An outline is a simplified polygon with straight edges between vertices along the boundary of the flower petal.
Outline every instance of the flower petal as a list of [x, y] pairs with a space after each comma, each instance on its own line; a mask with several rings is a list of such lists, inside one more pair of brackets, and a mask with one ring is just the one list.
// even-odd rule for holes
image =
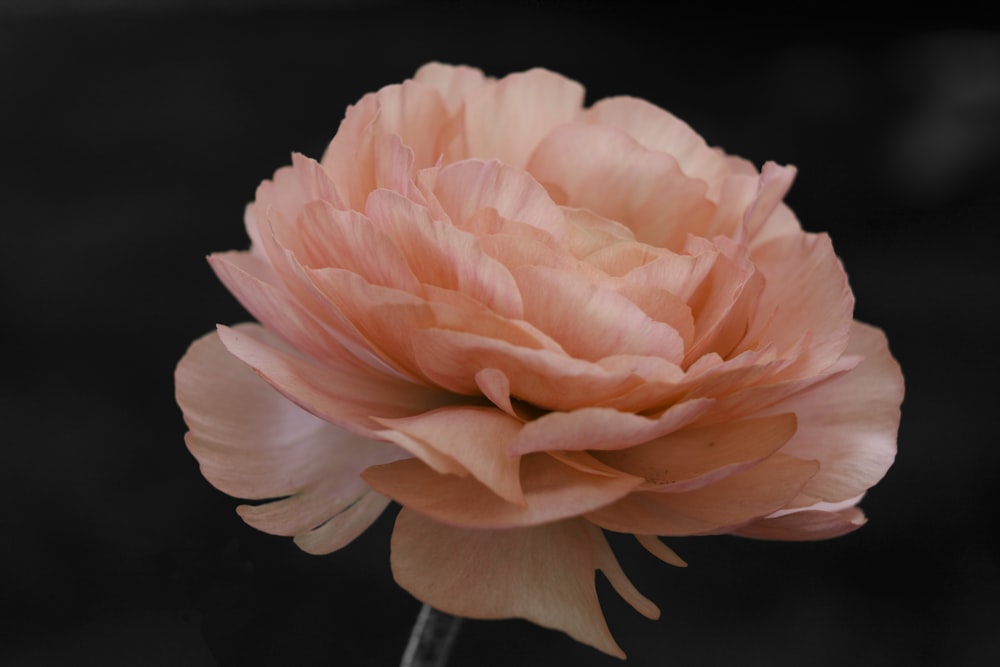
[[672, 432], [692, 422], [711, 408], [713, 400], [703, 398], [678, 403], [656, 417], [649, 417], [602, 407], [589, 407], [567, 412], [550, 412], [537, 419], [528, 422], [520, 432], [509, 444], [509, 451], [514, 454], [553, 450], [577, 451], [584, 450], [619, 450], [652, 440]]
[[771, 455], [789, 441], [796, 431], [795, 414], [787, 413], [772, 416], [698, 428], [686, 428], [624, 450], [592, 452], [595, 457], [619, 470], [645, 478], [658, 492], [682, 492], [703, 486], [756, 464]]
[[584, 98], [584, 89], [580, 84], [548, 70], [537, 68], [507, 76], [495, 83], [473, 90], [466, 95], [464, 116], [466, 145], [469, 157], [484, 158], [495, 158], [518, 168], [524, 167], [538, 143], [556, 126], [572, 121], [580, 114]]
[[862, 356], [863, 360], [854, 369], [801, 392], [774, 405], [766, 413], [794, 411], [798, 418], [798, 431], [782, 451], [797, 457], [819, 460], [821, 471], [803, 488], [803, 493], [832, 503], [859, 495], [879, 481], [894, 462], [904, 382], [899, 366], [890, 353], [884, 333], [875, 327], [855, 321], [846, 353]]
[[[316, 417], [287, 400], [226, 350], [216, 332], [195, 341], [181, 360], [175, 374], [177, 399], [190, 430], [185, 439], [192, 454], [199, 460], [203, 474], [214, 486], [233, 496], [249, 499], [285, 498], [256, 506], [242, 506], [237, 510], [249, 524], [266, 532], [282, 535], [305, 534], [325, 522], [333, 521], [322, 546], [330, 551], [344, 545], [371, 524], [385, 505], [360, 477], [360, 472], [371, 465], [396, 460], [406, 454], [394, 446], [355, 435]], [[373, 497], [365, 502], [366, 512], [355, 508], [359, 498]]]
[[[419, 599], [442, 611], [460, 616], [483, 619], [519, 617], [566, 633], [578, 641], [620, 658], [626, 657], [612, 637], [601, 610], [594, 581], [595, 570], [601, 569], [626, 592], [631, 585], [621, 572], [607, 542], [598, 529], [582, 520], [565, 521], [528, 528], [509, 530], [469, 530], [443, 525], [404, 508], [398, 515], [392, 538], [392, 570], [397, 583]], [[640, 596], [631, 596], [649, 616], [658, 613], [653, 604]]]
[[566, 198], [558, 203], [592, 210], [602, 216], [621, 222], [631, 229], [638, 240], [657, 247], [681, 248], [688, 233], [700, 235], [711, 220], [715, 207], [705, 196], [705, 182], [684, 175], [675, 159], [667, 154], [646, 149], [624, 132], [613, 127], [580, 123], [557, 127], [543, 140], [532, 156], [527, 169], [553, 193], [559, 193]]
[[537, 525], [569, 518], [605, 506], [622, 498], [641, 483], [641, 479], [623, 473], [615, 476], [566, 464], [546, 454], [535, 454], [522, 457], [520, 473], [524, 504], [507, 502], [471, 476], [441, 475], [420, 460], [410, 459], [369, 467], [361, 476], [377, 491], [392, 498], [404, 506], [446, 524], [474, 528], [501, 529]]
[[347, 368], [320, 364], [290, 351], [257, 325], [231, 328], [219, 325], [218, 335], [228, 352], [249, 366], [289, 400], [316, 416], [363, 436], [372, 437], [381, 428], [371, 417], [399, 417], [417, 414], [455, 401], [454, 397], [437, 392], [429, 388]]
[[625, 131], [646, 148], [665, 153], [675, 158], [686, 175], [703, 180], [708, 186], [708, 196], [715, 200], [725, 178], [732, 170], [722, 151], [708, 147], [703, 138], [686, 123], [667, 111], [644, 100], [626, 96], [601, 99], [586, 111], [587, 122], [614, 127]]
[[797, 495], [819, 468], [819, 464], [784, 455], [780, 452], [754, 466], [709, 485], [683, 493], [636, 492], [609, 506], [584, 514], [587, 519], [608, 530], [641, 534], [682, 536], [687, 535], [726, 533], [751, 521], [768, 515], [782, 508]]
[[855, 507], [851, 507], [836, 512], [812, 510], [806, 510], [778, 516], [759, 519], [734, 531], [735, 535], [758, 539], [793, 541], [820, 540], [836, 537], [852, 532], [865, 524], [866, 520], [861, 510]]
[[519, 477], [520, 457], [507, 454], [507, 444], [523, 426], [520, 421], [496, 409], [477, 406], [453, 406], [410, 417], [398, 419], [378, 419], [377, 421], [391, 430], [379, 432], [381, 436], [409, 451], [439, 472], [454, 472], [450, 465], [437, 469], [435, 454], [443, 455], [457, 463], [461, 471], [469, 473], [506, 501], [517, 504], [525, 503]]

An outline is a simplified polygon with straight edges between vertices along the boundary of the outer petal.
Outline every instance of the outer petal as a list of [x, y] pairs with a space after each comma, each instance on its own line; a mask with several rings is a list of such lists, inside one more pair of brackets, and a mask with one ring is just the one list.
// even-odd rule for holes
[[602, 614], [594, 582], [594, 571], [601, 568], [619, 591], [643, 613], [654, 618], [659, 613], [653, 604], [637, 593], [622, 573], [606, 541], [597, 528], [581, 520], [567, 521], [514, 530], [469, 530], [445, 526], [404, 508], [398, 515], [392, 539], [392, 568], [397, 583], [416, 597], [440, 610], [461, 616], [484, 619], [521, 617], [543, 626], [563, 631], [575, 639], [619, 658], [626, 656], [613, 639]]
[[855, 506], [835, 512], [814, 510], [806, 510], [775, 517], [769, 517], [757, 520], [735, 531], [734, 534], [745, 537], [760, 539], [792, 541], [821, 540], [840, 536], [852, 532], [865, 524], [866, 520], [861, 510]]
[[190, 430], [185, 438], [190, 450], [199, 461], [203, 474], [215, 487], [234, 496], [251, 499], [286, 498], [257, 506], [242, 506], [239, 511], [247, 522], [263, 531], [284, 535], [304, 534], [329, 521], [320, 550], [330, 551], [344, 545], [369, 526], [388, 501], [371, 490], [358, 474], [370, 465], [396, 460], [406, 454], [392, 445], [360, 437], [309, 414], [282, 396], [226, 350], [215, 332], [195, 341], [180, 362], [175, 375], [177, 399]]
[[821, 471], [803, 489], [804, 494], [829, 502], [835, 502], [858, 496], [882, 478], [895, 458], [901, 403], [904, 391], [904, 380], [898, 364], [891, 355], [883, 331], [857, 321], [853, 326], [847, 354], [863, 356], [863, 360], [852, 370], [809, 388], [769, 408], [767, 414], [794, 411], [798, 418], [798, 431], [782, 451], [797, 457], [819, 460]]

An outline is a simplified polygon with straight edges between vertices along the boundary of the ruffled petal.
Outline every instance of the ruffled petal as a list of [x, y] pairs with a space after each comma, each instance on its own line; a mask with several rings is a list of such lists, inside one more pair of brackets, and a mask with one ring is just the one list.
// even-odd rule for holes
[[619, 658], [626, 657], [612, 637], [601, 610], [594, 580], [595, 570], [601, 569], [620, 593], [645, 615], [655, 618], [658, 614], [656, 607], [637, 592], [622, 572], [607, 542], [598, 529], [582, 520], [565, 521], [528, 528], [509, 530], [469, 530], [443, 525], [404, 508], [398, 515], [392, 538], [391, 562], [394, 576], [398, 584], [419, 599], [442, 611], [461, 616], [481, 619], [524, 618], [542, 626], [562, 631], [577, 640]]
[[576, 124], [558, 127], [543, 140], [532, 156], [527, 168], [550, 191], [560, 204], [589, 209], [603, 216], [623, 223], [633, 231], [637, 239], [656, 247], [679, 248], [688, 234], [702, 235], [716, 208], [705, 196], [706, 185], [703, 181], [685, 176], [672, 156], [645, 148], [621, 130], [609, 126]]
[[602, 99], [586, 111], [586, 120], [591, 123], [614, 127], [625, 131], [646, 148], [665, 153], [677, 160], [685, 175], [703, 180], [708, 186], [708, 196], [715, 201], [725, 179], [731, 172], [731, 167], [725, 155], [720, 151], [709, 147], [701, 136], [686, 123], [667, 111], [644, 100], [626, 96]]

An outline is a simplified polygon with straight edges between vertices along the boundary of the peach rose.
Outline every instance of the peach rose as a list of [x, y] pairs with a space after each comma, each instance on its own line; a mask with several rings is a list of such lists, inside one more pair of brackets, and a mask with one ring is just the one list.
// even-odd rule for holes
[[394, 500], [402, 506], [395, 523], [390, 560], [397, 583], [438, 610], [475, 618], [522, 617], [624, 658], [606, 626], [593, 583], [597, 568], [638, 612], [655, 619], [659, 609], [630, 585], [602, 531], [632, 533], [651, 553], [670, 564], [684, 564], [659, 538], [726, 533], [766, 539], [811, 540], [843, 535], [865, 522], [856, 503], [893, 463], [904, 381], [880, 330], [853, 321], [853, 296], [828, 236], [804, 232], [783, 201], [795, 169], [768, 162], [762, 169], [715, 149], [675, 116], [642, 100], [615, 96], [585, 108], [580, 84], [541, 68], [492, 80], [476, 69], [430, 63], [402, 84], [388, 86], [351, 106], [320, 163], [300, 155], [259, 187], [245, 217], [251, 248], [208, 258], [219, 278], [260, 323], [223, 327], [195, 342], [178, 365], [175, 391], [189, 429], [186, 442], [209, 482], [230, 495], [269, 502], [238, 507], [243, 520], [265, 532], [290, 536], [308, 553], [329, 553], [352, 541]]

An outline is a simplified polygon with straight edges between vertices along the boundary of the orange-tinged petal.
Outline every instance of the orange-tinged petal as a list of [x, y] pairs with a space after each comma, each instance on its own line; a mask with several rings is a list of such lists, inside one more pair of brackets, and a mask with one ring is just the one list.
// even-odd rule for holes
[[612, 637], [601, 610], [594, 581], [595, 570], [602, 569], [618, 592], [645, 615], [655, 618], [658, 613], [655, 605], [638, 594], [624, 576], [607, 542], [598, 529], [582, 520], [566, 521], [515, 530], [470, 530], [445, 526], [404, 508], [398, 515], [392, 538], [392, 568], [397, 583], [421, 600], [440, 610], [461, 616], [483, 619], [519, 617], [566, 633], [578, 641], [620, 658], [626, 657]]
[[451, 406], [411, 417], [396, 419], [376, 419], [389, 430], [382, 431], [379, 435], [414, 454], [438, 472], [449, 473], [455, 472], [451, 466], [437, 467], [438, 455], [442, 455], [458, 464], [460, 472], [467, 472], [507, 502], [524, 504], [519, 475], [520, 457], [508, 455], [507, 444], [523, 426], [521, 422], [497, 409], [478, 406]]
[[526, 424], [519, 434], [509, 443], [509, 451], [514, 454], [553, 450], [620, 450], [661, 437], [692, 422], [711, 408], [713, 401], [709, 399], [693, 399], [673, 406], [656, 417], [649, 417], [602, 407], [589, 407], [567, 412], [551, 412]]
[[819, 464], [784, 455], [779, 452], [754, 466], [709, 485], [683, 493], [635, 492], [612, 505], [584, 514], [587, 519], [606, 529], [637, 534], [666, 535], [674, 536], [725, 533], [778, 510], [795, 497], [819, 468]]
[[533, 454], [521, 458], [520, 476], [524, 502], [517, 504], [506, 501], [471, 476], [441, 475], [420, 460], [408, 459], [371, 467], [362, 473], [363, 479], [377, 491], [392, 498], [404, 506], [446, 524], [465, 527], [498, 529], [537, 525], [572, 517], [607, 505], [621, 499], [642, 482], [640, 478], [624, 474], [613, 476], [568, 465], [545, 454]]
[[480, 392], [474, 377], [481, 369], [491, 368], [502, 372], [509, 381], [511, 396], [543, 409], [566, 410], [608, 402], [645, 382], [640, 376], [620, 369], [607, 369], [596, 363], [573, 358], [561, 350], [520, 345], [489, 336], [449, 329], [427, 329], [412, 332], [413, 355], [422, 372], [439, 386], [464, 394], [476, 394]]
[[557, 126], [574, 120], [581, 112], [584, 96], [583, 86], [551, 71], [536, 68], [528, 71], [509, 75], [497, 82], [471, 91], [465, 97], [464, 119], [465, 141], [469, 156], [484, 159], [495, 158], [518, 168], [524, 167], [538, 143]]
[[558, 242], [565, 239], [569, 232], [562, 210], [553, 202], [544, 188], [528, 173], [511, 167], [495, 159], [488, 160], [468, 159], [447, 165], [438, 170], [424, 170], [417, 175], [417, 185], [427, 199], [436, 201], [444, 214], [457, 227], [464, 228], [468, 220], [484, 209], [495, 209], [503, 219], [530, 225], [546, 233]]
[[680, 492], [698, 488], [755, 465], [778, 450], [794, 435], [796, 428], [795, 414], [787, 413], [772, 416], [727, 423], [698, 428], [686, 428], [624, 450], [593, 452], [598, 459], [622, 471], [645, 478], [656, 490], [666, 492]]

